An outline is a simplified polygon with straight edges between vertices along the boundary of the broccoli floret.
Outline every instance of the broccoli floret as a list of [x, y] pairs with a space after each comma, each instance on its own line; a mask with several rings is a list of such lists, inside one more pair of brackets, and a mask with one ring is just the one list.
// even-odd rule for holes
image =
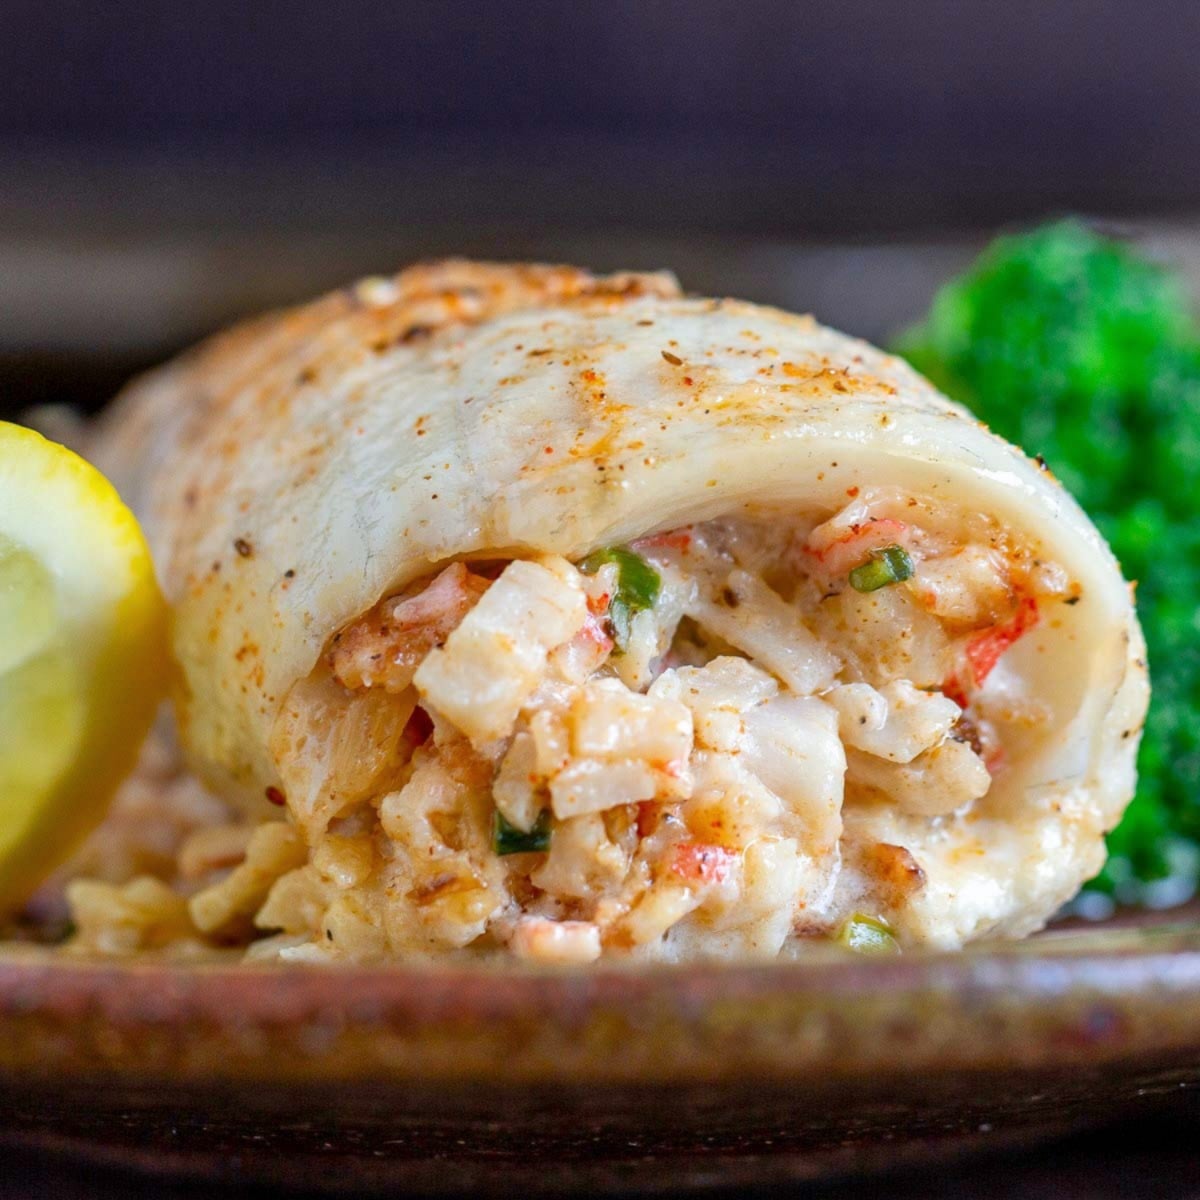
[[925, 322], [901, 338], [897, 349], [950, 394], [968, 405], [997, 432], [1044, 460], [1096, 519], [1130, 578], [1138, 580], [1138, 607], [1149, 645], [1154, 697], [1140, 756], [1138, 794], [1109, 842], [1110, 862], [1094, 886], [1127, 902], [1181, 898], [1200, 876], [1200, 542], [1200, 340], [1179, 280], [1126, 245], [1100, 236], [1078, 221], [1066, 221], [996, 242], [967, 273], [940, 291]]

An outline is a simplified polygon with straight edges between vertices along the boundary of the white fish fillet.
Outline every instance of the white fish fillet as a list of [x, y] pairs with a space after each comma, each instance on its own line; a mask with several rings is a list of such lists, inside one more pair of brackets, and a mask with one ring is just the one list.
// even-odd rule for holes
[[983, 929], [1019, 935], [1037, 927], [1103, 861], [1102, 833], [1116, 824], [1134, 787], [1134, 759], [1147, 698], [1144, 650], [1127, 583], [1094, 527], [1051, 475], [987, 430], [897, 359], [803, 317], [743, 302], [683, 297], [669, 275], [595, 277], [575, 269], [446, 262], [375, 280], [234, 330], [134, 384], [119, 402], [92, 450], [144, 521], [174, 613], [174, 648], [181, 674], [177, 705], [182, 742], [203, 777], [253, 810], [278, 777], [269, 749], [273, 724], [288, 690], [310, 673], [330, 636], [385, 596], [451, 558], [536, 553], [577, 558], [590, 550], [757, 505], [839, 509], [854, 485], [894, 487], [992, 515], [1067, 571], [1082, 587], [1082, 600], [1032, 631], [1005, 659], [1047, 712], [971, 827], [932, 833], [893, 813], [861, 816], [880, 823], [876, 834], [941, 857], [944, 869], [913, 906], [923, 940], [954, 945]]

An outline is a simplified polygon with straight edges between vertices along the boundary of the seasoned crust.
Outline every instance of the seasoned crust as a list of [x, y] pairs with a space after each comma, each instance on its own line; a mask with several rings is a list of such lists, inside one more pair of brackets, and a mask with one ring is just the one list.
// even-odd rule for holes
[[415, 355], [433, 338], [519, 310], [596, 301], [615, 307], [641, 297], [675, 298], [683, 294], [672, 272], [618, 272], [602, 276], [569, 265], [513, 264], [447, 259], [415, 264], [391, 276], [370, 276], [304, 304], [253, 317], [214, 335], [126, 387], [97, 425], [88, 450], [137, 509], [154, 503], [150, 481], [159, 460], [156, 447], [175, 457], [204, 443], [211, 449], [210, 430], [236, 402], [242, 410], [224, 439], [233, 457], [240, 425], [255, 413], [275, 421], [285, 414], [296, 391], [319, 384], [324, 375], [347, 371], [358, 361], [410, 347]]

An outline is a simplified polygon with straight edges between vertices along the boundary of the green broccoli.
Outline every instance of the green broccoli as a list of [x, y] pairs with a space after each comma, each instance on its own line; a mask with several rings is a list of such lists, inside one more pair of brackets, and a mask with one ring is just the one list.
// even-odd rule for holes
[[1183, 898], [1200, 880], [1200, 520], [1200, 338], [1179, 279], [1124, 244], [1102, 237], [1078, 221], [1066, 221], [995, 242], [969, 271], [939, 292], [924, 323], [902, 337], [896, 349], [951, 395], [968, 405], [997, 432], [1045, 460], [1097, 521], [1130, 578], [1138, 580], [1138, 604], [1149, 647], [1154, 696], [1140, 756], [1138, 793], [1120, 827], [1109, 838], [1110, 862], [1092, 886], [1125, 902], [1161, 903]]

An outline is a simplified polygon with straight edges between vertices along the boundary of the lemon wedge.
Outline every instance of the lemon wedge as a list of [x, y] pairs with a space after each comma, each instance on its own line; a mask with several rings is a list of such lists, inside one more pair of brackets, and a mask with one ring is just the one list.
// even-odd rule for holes
[[155, 580], [150, 554], [136, 519], [104, 476], [73, 452], [23, 427], [0, 421], [0, 911], [19, 903], [101, 818], [117, 786], [131, 768], [167, 686], [166, 608]]

